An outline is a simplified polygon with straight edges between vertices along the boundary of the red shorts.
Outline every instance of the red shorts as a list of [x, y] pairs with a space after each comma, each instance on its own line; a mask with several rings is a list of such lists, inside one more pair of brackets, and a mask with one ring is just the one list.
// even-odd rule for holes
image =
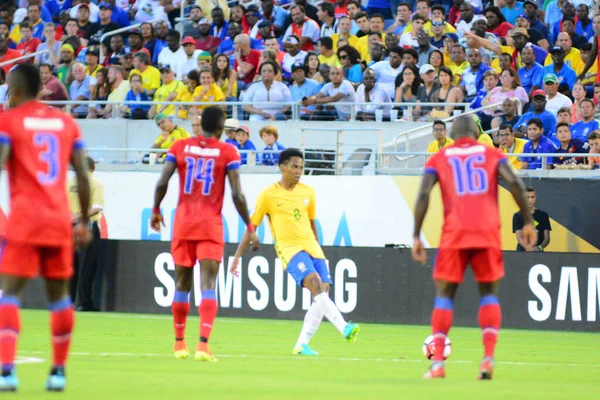
[[224, 243], [205, 240], [192, 240], [178, 239], [174, 238], [171, 243], [171, 253], [176, 265], [184, 267], [193, 267], [196, 263], [197, 260], [202, 260], [206, 259], [221, 262], [224, 252]]
[[470, 264], [475, 276], [476, 282], [493, 282], [501, 279], [504, 275], [504, 271], [503, 258], [501, 249], [497, 248], [457, 249], [439, 248], [436, 258], [433, 275], [434, 280], [441, 280], [456, 283], [461, 283], [468, 264]]
[[11, 241], [7, 241], [2, 244], [0, 259], [0, 273], [25, 278], [34, 278], [41, 274], [44, 278], [65, 280], [71, 278], [73, 274], [73, 258], [74, 248], [71, 244], [55, 247], [42, 246], [23, 242]]

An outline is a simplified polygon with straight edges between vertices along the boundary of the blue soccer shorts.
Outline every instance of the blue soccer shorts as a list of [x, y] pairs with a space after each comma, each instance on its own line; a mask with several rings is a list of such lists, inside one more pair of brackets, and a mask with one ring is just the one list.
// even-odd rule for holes
[[320, 259], [314, 258], [305, 251], [301, 251], [292, 258], [288, 264], [287, 271], [294, 279], [298, 285], [302, 286], [302, 283], [305, 278], [312, 273], [316, 272], [320, 277], [323, 282], [333, 284], [325, 259]]

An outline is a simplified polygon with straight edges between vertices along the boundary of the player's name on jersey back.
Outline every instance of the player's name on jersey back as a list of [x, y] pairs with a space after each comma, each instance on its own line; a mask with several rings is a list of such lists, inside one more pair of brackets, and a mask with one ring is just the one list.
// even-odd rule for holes
[[486, 151], [484, 145], [475, 145], [477, 146], [473, 146], [465, 148], [457, 147], [453, 147], [446, 149], [446, 154], [449, 155], [467, 155], [479, 153]]
[[186, 145], [184, 149], [184, 152], [200, 156], [215, 157], [221, 156], [220, 155], [220, 149], [218, 148], [204, 148], [197, 146]]

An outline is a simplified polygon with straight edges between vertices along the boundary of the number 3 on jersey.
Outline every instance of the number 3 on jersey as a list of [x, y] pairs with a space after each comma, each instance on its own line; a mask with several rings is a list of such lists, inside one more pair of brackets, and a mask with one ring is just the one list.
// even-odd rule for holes
[[448, 161], [452, 167], [455, 185], [456, 185], [456, 192], [458, 196], [482, 194], [488, 191], [488, 175], [485, 169], [480, 166], [485, 163], [485, 155], [481, 154], [476, 154], [463, 159], [456, 157], [449, 158]]
[[59, 140], [57, 136], [51, 133], [36, 133], [33, 137], [34, 145], [39, 148], [46, 150], [39, 154], [39, 160], [46, 164], [47, 164], [47, 172], [39, 171], [37, 173], [37, 180], [43, 185], [50, 185], [56, 182], [60, 172], [60, 166], [59, 157], [60, 151]]
[[184, 185], [184, 193], [189, 194], [193, 191], [194, 182], [197, 181], [202, 183], [202, 194], [205, 196], [210, 196], [211, 191], [214, 180], [213, 174], [215, 159], [208, 159], [208, 160], [201, 158], [196, 159], [192, 157], [185, 157], [186, 165], [186, 173]]

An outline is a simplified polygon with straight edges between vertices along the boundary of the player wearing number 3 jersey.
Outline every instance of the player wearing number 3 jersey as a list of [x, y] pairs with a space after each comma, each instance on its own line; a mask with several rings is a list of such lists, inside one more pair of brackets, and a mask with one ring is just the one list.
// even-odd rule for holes
[[[19, 308], [21, 295], [28, 280], [41, 275], [45, 278], [51, 316], [51, 327], [53, 354], [53, 364], [46, 385], [47, 391], [63, 391], [66, 385], [65, 368], [73, 327], [74, 315], [69, 292], [69, 280], [73, 273], [73, 244], [84, 245], [91, 239], [87, 228], [90, 193], [85, 154], [80, 132], [76, 123], [68, 114], [35, 101], [41, 83], [38, 69], [34, 65], [24, 64], [16, 67], [8, 74], [10, 110], [0, 116], [0, 169], [7, 165], [10, 190], [11, 207], [6, 232], [1, 248], [0, 273], [3, 295], [0, 299], [0, 360], [2, 364], [2, 375], [0, 379], [0, 391], [17, 391], [19, 384], [13, 368], [20, 326]], [[73, 164], [77, 179], [79, 201], [82, 206], [81, 219], [73, 226], [65, 189], [69, 161]]]
[[[193, 282], [193, 268], [198, 260], [200, 261], [202, 298], [199, 308], [200, 322], [200, 334], [195, 356], [197, 360], [216, 362], [208, 347], [208, 341], [217, 312], [217, 307], [215, 287], [218, 268], [223, 256], [224, 246], [224, 238], [221, 213], [223, 204], [225, 187], [225, 177], [229, 178], [234, 203], [240, 215], [246, 224], [251, 227], [246, 201], [241, 190], [239, 177], [240, 155], [234, 146], [218, 141], [224, 129], [225, 115], [219, 107], [208, 107], [203, 112], [202, 119], [198, 118], [194, 119], [192, 126], [195, 137], [176, 141], [168, 151], [163, 172], [157, 184], [151, 225], [154, 230], [159, 231], [164, 223], [160, 208], [161, 203], [166, 193], [169, 179], [177, 169], [181, 188], [174, 223], [171, 250], [176, 266], [176, 290], [172, 306], [174, 321], [175, 339], [174, 352], [177, 359], [187, 358], [189, 352], [184, 338], [186, 321], [189, 310], [189, 295]], [[254, 234], [251, 240], [258, 246], [258, 237]]]
[[[520, 208], [525, 223], [523, 234], [527, 243], [534, 243], [536, 239], [522, 181], [516, 177], [505, 156], [497, 150], [477, 142], [479, 128], [470, 116], [460, 116], [452, 125], [452, 138], [456, 143], [433, 156], [427, 161], [415, 211], [413, 259], [424, 264], [426, 260], [426, 254], [420, 238], [421, 229], [428, 206], [430, 192], [435, 184], [439, 181], [444, 207], [444, 225], [434, 268], [433, 276], [436, 287], [436, 297], [431, 320], [435, 349], [443, 349], [453, 319], [453, 299], [469, 262], [478, 283], [481, 297], [479, 312], [479, 321], [482, 329], [485, 352], [480, 368], [479, 379], [491, 379], [494, 366], [494, 352], [501, 321], [501, 310], [497, 295], [498, 282], [504, 275], [500, 238], [500, 221], [498, 207], [498, 174], [508, 183], [511, 191]], [[444, 351], [434, 351], [434, 363], [423, 378], [445, 378]]]

